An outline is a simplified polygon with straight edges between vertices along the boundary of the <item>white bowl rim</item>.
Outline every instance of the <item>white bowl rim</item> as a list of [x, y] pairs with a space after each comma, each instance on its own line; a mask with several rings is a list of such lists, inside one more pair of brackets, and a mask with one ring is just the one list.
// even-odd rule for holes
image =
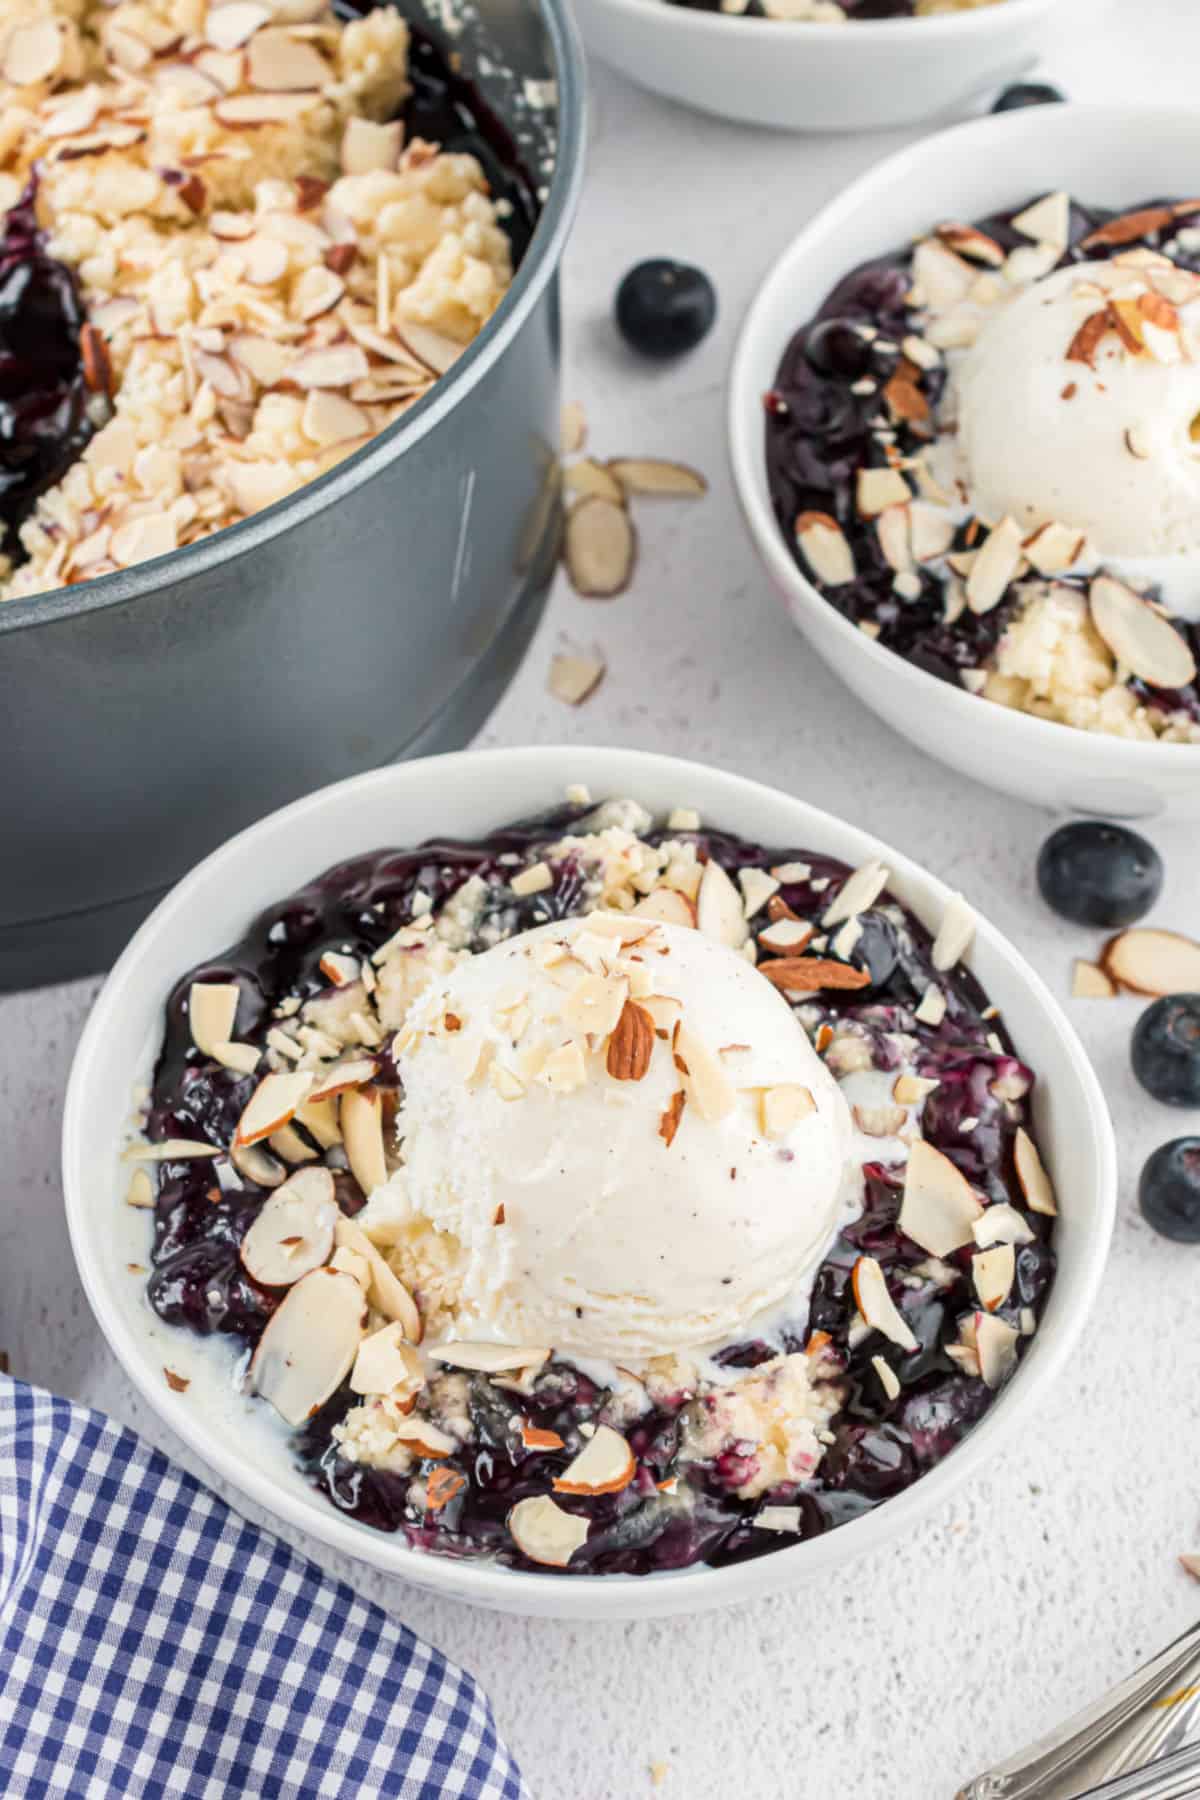
[[[1200, 753], [1200, 745], [1132, 739], [1093, 732], [1000, 705], [941, 680], [860, 632], [808, 581], [789, 554], [762, 483], [761, 390], [751, 390], [750, 371], [765, 330], [765, 320], [773, 294], [814, 237], [820, 238], [871, 202], [877, 189], [889, 185], [907, 162], [917, 163], [941, 153], [969, 158], [987, 146], [987, 141], [1021, 129], [1027, 110], [970, 120], [924, 138], [878, 161], [815, 214], [779, 254], [760, 283], [742, 323], [730, 370], [727, 406], [730, 457], [738, 499], [757, 549], [785, 593], [808, 611], [819, 605], [833, 631], [892, 682], [908, 681], [917, 702], [934, 686], [964, 732], [979, 726], [978, 706], [987, 705], [989, 729], [1025, 737], [1027, 750], [1053, 757], [1071, 738], [1092, 744], [1096, 757], [1129, 758], [1130, 774], [1180, 767], [1177, 757]], [[1136, 126], [1169, 123], [1197, 127], [1197, 115], [1188, 107], [1151, 108], [1135, 102], [1068, 103], [1043, 109], [1056, 120], [1087, 118], [1106, 121], [1118, 132]], [[643, 4], [645, 0], [605, 0], [612, 4]]]
[[111, 1302], [86, 1253], [98, 1213], [87, 1204], [88, 1169], [96, 1157], [83, 1127], [91, 1065], [107, 1054], [109, 1018], [119, 1011], [124, 988], [135, 985], [142, 951], [188, 909], [192, 889], [237, 863], [249, 844], [264, 833], [313, 831], [314, 865], [321, 865], [319, 826], [324, 811], [352, 792], [403, 790], [430, 780], [466, 780], [483, 760], [521, 776], [549, 773], [548, 786], [560, 786], [558, 770], [597, 785], [611, 778], [614, 791], [636, 791], [637, 771], [673, 778], [678, 792], [692, 794], [711, 812], [746, 798], [781, 808], [781, 831], [814, 831], [814, 848], [830, 825], [839, 856], [880, 857], [901, 880], [927, 884], [943, 906], [951, 888], [907, 856], [808, 802], [757, 781], [685, 759], [622, 747], [561, 745], [461, 751], [395, 765], [319, 789], [246, 828], [201, 861], [168, 893], [138, 930], [105, 980], [78, 1043], [69, 1076], [62, 1131], [62, 1166], [66, 1213], [73, 1253], [89, 1303], [110, 1348], [154, 1412], [223, 1478], [275, 1516], [334, 1550], [432, 1591], [513, 1613], [602, 1618], [653, 1617], [717, 1607], [779, 1592], [880, 1545], [946, 1499], [1030, 1417], [1067, 1362], [1096, 1300], [1116, 1219], [1117, 1165], [1113, 1128], [1100, 1084], [1074, 1029], [1046, 985], [1018, 951], [981, 913], [976, 936], [1005, 962], [1047, 1015], [1067, 1053], [1089, 1121], [1096, 1171], [1097, 1222], [1072, 1265], [1077, 1299], [1057, 1328], [1055, 1341], [1017, 1375], [1021, 1404], [998, 1405], [946, 1458], [901, 1494], [833, 1531], [719, 1570], [702, 1565], [658, 1575], [563, 1578], [413, 1551], [401, 1537], [360, 1524], [327, 1505], [280, 1488], [225, 1447], [219, 1432], [192, 1414], [167, 1412], [160, 1372], [135, 1328], [135, 1311]]
[[923, 48], [952, 50], [960, 37], [979, 28], [982, 19], [998, 30], [997, 13], [1014, 26], [1048, 12], [1060, 0], [998, 0], [997, 5], [918, 17], [908, 16], [879, 20], [820, 21], [752, 18], [741, 14], [704, 11], [662, 0], [602, 0], [611, 11], [640, 16], [652, 9], [665, 13], [681, 31], [688, 30], [699, 36], [769, 28], [769, 42], [810, 43], [817, 45], [846, 44], [845, 32], [849, 27], [856, 36], [869, 33], [873, 45], [885, 45], [913, 29], [920, 29]]

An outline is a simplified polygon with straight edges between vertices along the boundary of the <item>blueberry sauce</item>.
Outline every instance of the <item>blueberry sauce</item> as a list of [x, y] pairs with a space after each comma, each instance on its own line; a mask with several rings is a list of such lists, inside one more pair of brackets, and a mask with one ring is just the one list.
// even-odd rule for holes
[[91, 434], [79, 338], [85, 316], [75, 278], [66, 266], [50, 257], [35, 215], [36, 183], [32, 182], [4, 220], [0, 243], [0, 551], [11, 557], [20, 553], [17, 531], [42, 493], [55, 484], [81, 453]]
[[[864, 22], [915, 17], [915, 0], [837, 0], [849, 21]], [[719, 12], [724, 10], [721, 0], [671, 0], [672, 3], [696, 10]], [[762, 18], [771, 16], [762, 0], [751, 0], [742, 10], [743, 16]]]
[[[736, 1495], [753, 1466], [753, 1445], [731, 1445], [709, 1462], [678, 1460], [688, 1394], [657, 1394], [649, 1410], [621, 1425], [638, 1461], [634, 1480], [620, 1493], [559, 1501], [588, 1519], [591, 1532], [566, 1573], [649, 1573], [704, 1562], [719, 1566], [769, 1552], [792, 1540], [752, 1523], [762, 1503], [797, 1506], [801, 1537], [824, 1533], [904, 1490], [951, 1451], [995, 1398], [948, 1355], [963, 1315], [976, 1309], [969, 1248], [956, 1252], [930, 1274], [928, 1255], [897, 1229], [903, 1172], [876, 1161], [864, 1167], [864, 1211], [839, 1236], [818, 1273], [809, 1317], [774, 1341], [730, 1344], [718, 1361], [739, 1371], [805, 1348], [812, 1330], [830, 1334], [826, 1352], [845, 1397], [816, 1477], [748, 1500]], [[488, 888], [469, 949], [590, 908], [589, 871], [575, 852], [551, 861], [553, 884], [521, 897], [509, 886], [517, 867], [537, 861], [566, 834], [586, 831], [589, 809], [569, 805], [473, 843], [449, 841], [377, 852], [340, 864], [259, 916], [239, 943], [184, 975], [169, 998], [146, 1127], [148, 1138], [186, 1137], [226, 1147], [255, 1083], [201, 1055], [191, 1041], [185, 1006], [193, 980], [235, 982], [240, 990], [235, 1036], [261, 1047], [281, 1005], [328, 991], [318, 963], [327, 950], [368, 957], [409, 921], [418, 888], [439, 912], [472, 875]], [[820, 1046], [831, 1029], [851, 1022], [870, 1044], [875, 1068], [900, 1068], [899, 1032], [916, 1041], [906, 1065], [940, 1083], [924, 1104], [923, 1135], [952, 1159], [985, 1201], [1015, 1205], [1033, 1236], [1017, 1253], [1015, 1282], [998, 1316], [1019, 1330], [1039, 1316], [1055, 1273], [1050, 1220], [1027, 1210], [1014, 1166], [1014, 1142], [1033, 1080], [969, 971], [934, 972], [929, 933], [885, 893], [864, 915], [852, 960], [871, 975], [870, 986], [809, 997], [801, 1016]], [[419, 1549], [531, 1568], [505, 1529], [514, 1502], [546, 1491], [580, 1442], [579, 1425], [604, 1421], [614, 1397], [572, 1364], [552, 1358], [526, 1392], [517, 1393], [480, 1374], [467, 1377], [472, 1438], [435, 1467], [463, 1480], [441, 1509], [418, 1511], [410, 1498], [414, 1478], [347, 1460], [332, 1433], [358, 1398], [344, 1385], [294, 1440], [301, 1464], [334, 1506], [376, 1529], [401, 1532]], [[238, 1259], [238, 1245], [266, 1194], [220, 1158], [158, 1164], [149, 1299], [166, 1322], [254, 1345], [280, 1296], [251, 1282]], [[769, 850], [727, 832], [658, 832], [646, 841], [687, 840], [730, 872], [802, 862], [809, 872], [775, 897], [801, 917], [819, 919], [851, 872], [842, 862], [800, 849]], [[850, 1273], [862, 1254], [876, 1258], [920, 1348], [902, 1356], [876, 1331], [860, 1336]], [[935, 1026], [914, 1020], [914, 1007], [934, 984], [946, 995], [945, 1017]], [[350, 1175], [338, 1169], [338, 1203], [351, 1215], [365, 1199]], [[558, 1433], [563, 1449], [527, 1451], [522, 1425]], [[873, 1364], [882, 1353], [897, 1371], [899, 1391], [889, 1398]], [[379, 1084], [394, 1091], [396, 1077], [385, 1053]]]
[[[875, 434], [893, 377], [921, 397], [916, 408], [888, 409], [895, 449], [904, 458], [925, 451], [935, 435], [932, 421], [945, 389], [945, 367], [917, 368], [902, 355], [903, 339], [920, 331], [919, 314], [906, 303], [912, 280], [912, 252], [907, 248], [865, 263], [840, 280], [814, 318], [796, 332], [782, 356], [773, 388], [764, 396], [766, 468], [774, 512], [792, 555], [806, 577], [813, 578], [796, 538], [795, 525], [799, 515], [813, 510], [835, 517], [851, 546], [857, 575], [849, 583], [821, 586], [827, 600], [852, 623], [866, 625], [883, 645], [940, 679], [959, 684], [960, 671], [986, 667], [1018, 606], [1014, 589], [986, 614], [965, 611], [951, 624], [944, 617], [944, 582], [927, 568], [916, 568], [919, 591], [906, 598], [894, 591], [895, 570], [886, 560], [873, 521], [860, 518], [855, 503], [855, 475], [861, 467], [887, 467], [886, 447]], [[1141, 247], [1161, 251], [1180, 229], [1200, 222], [1200, 201], [1112, 243], [1083, 245], [1090, 234], [1111, 220], [1145, 214], [1147, 221], [1182, 203], [1152, 200], [1126, 211], [1070, 205], [1070, 243], [1059, 265], [1109, 259], [1120, 251]], [[1167, 692], [1133, 679], [1129, 684], [1142, 702], [1200, 719], [1200, 686]], [[1008, 252], [1030, 242], [1011, 222], [1031, 201], [975, 222], [978, 228]], [[979, 522], [967, 519], [958, 529], [952, 549], [966, 552], [978, 544]], [[1200, 273], [1200, 250], [1171, 247], [1178, 266]], [[1175, 622], [1200, 659], [1200, 625]], [[1082, 588], [1083, 578], [1058, 576], [1056, 580]], [[871, 391], [853, 391], [868, 377]]]

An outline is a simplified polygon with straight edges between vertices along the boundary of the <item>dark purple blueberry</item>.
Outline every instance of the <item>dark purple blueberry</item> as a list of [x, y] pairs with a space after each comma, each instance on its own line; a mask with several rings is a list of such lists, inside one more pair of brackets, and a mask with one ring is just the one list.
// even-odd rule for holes
[[809, 332], [805, 340], [805, 354], [812, 367], [820, 374], [852, 381], [866, 375], [872, 363], [870, 338], [850, 321], [836, 317], [820, 320]]
[[1164, 873], [1160, 855], [1148, 841], [1127, 827], [1100, 820], [1077, 820], [1057, 828], [1045, 842], [1038, 856], [1037, 879], [1042, 897], [1055, 912], [1077, 924], [1108, 928], [1126, 926], [1142, 918], [1159, 899]]
[[1005, 88], [993, 105], [992, 113], [1001, 113], [1033, 106], [1065, 102], [1067, 96], [1058, 88], [1048, 83], [1016, 83]]
[[1134, 1029], [1131, 1051], [1132, 1069], [1140, 1083], [1154, 1098], [1168, 1105], [1200, 1107], [1200, 994], [1181, 994], [1160, 998], [1143, 1012]]
[[628, 344], [642, 355], [657, 359], [673, 358], [696, 347], [708, 333], [716, 319], [717, 303], [712, 283], [702, 270], [666, 259], [654, 259], [638, 264], [626, 274], [618, 288], [615, 307], [617, 326]]
[[1155, 1230], [1164, 1236], [1178, 1242], [1200, 1243], [1200, 1137], [1184, 1137], [1160, 1146], [1147, 1161], [1139, 1185], [1139, 1201], [1144, 1215]]

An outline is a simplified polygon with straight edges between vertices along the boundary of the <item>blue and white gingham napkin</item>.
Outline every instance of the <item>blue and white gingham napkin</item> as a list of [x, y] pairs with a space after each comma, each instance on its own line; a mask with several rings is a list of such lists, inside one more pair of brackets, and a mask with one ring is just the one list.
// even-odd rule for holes
[[231, 1795], [269, 1800], [531, 1800], [517, 1767], [498, 1737], [489, 1707], [472, 1680], [382, 1611], [271, 1536], [253, 1527], [184, 1472], [103, 1416], [0, 1375], [0, 1792], [6, 1800], [230, 1800]]

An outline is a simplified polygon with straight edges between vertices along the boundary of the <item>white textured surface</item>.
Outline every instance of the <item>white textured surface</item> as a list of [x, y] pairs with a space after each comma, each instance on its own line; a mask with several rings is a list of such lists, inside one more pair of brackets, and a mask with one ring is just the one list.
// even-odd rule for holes
[[[539, 1800], [633, 1800], [654, 1794], [649, 1763], [666, 1762], [665, 1800], [830, 1800], [948, 1800], [965, 1777], [1057, 1720], [1195, 1619], [1200, 1593], [1173, 1564], [1178, 1551], [1200, 1548], [1195, 1302], [1200, 1255], [1154, 1237], [1132, 1204], [1137, 1171], [1153, 1145], [1198, 1123], [1153, 1105], [1128, 1076], [1127, 1049], [1136, 1003], [1070, 1003], [1114, 1106], [1122, 1158], [1122, 1213], [1105, 1294], [1076, 1366], [1032, 1440], [912, 1540], [791, 1598], [696, 1620], [594, 1627], [505, 1619], [427, 1597], [348, 1565], [339, 1570], [481, 1676]], [[597, 454], [674, 453], [704, 467], [717, 490], [703, 506], [641, 504], [643, 556], [633, 591], [609, 605], [558, 595], [528, 664], [483, 741], [615, 741], [695, 755], [789, 787], [885, 836], [979, 899], [1061, 994], [1072, 958], [1095, 944], [1045, 913], [1033, 889], [1032, 864], [1047, 818], [950, 778], [863, 713], [809, 658], [766, 589], [737, 521], [725, 474], [722, 376], [737, 322], [761, 272], [816, 203], [903, 138], [803, 141], [732, 128], [667, 108], [597, 71], [590, 186], [568, 268], [569, 395], [585, 402]], [[7, 1134], [0, 1240], [0, 1338], [16, 1373], [102, 1406], [178, 1455], [179, 1446], [131, 1391], [98, 1336], [75, 1277], [61, 1213], [56, 1150], [67, 1065], [95, 985], [0, 1000], [0, 1110]], [[718, 281], [723, 315], [717, 332], [689, 363], [650, 373], [619, 351], [608, 321], [609, 292], [624, 267], [650, 254], [674, 254], [703, 263]], [[1191, 98], [1200, 24], [1177, 0], [1140, 0], [1136, 28], [1103, 45], [1082, 39], [1049, 70], [1078, 96]], [[562, 640], [603, 645], [611, 667], [605, 687], [577, 713], [545, 696], [547, 658]], [[1169, 863], [1159, 920], [1197, 931], [1200, 845], [1183, 829], [1153, 833]]]

